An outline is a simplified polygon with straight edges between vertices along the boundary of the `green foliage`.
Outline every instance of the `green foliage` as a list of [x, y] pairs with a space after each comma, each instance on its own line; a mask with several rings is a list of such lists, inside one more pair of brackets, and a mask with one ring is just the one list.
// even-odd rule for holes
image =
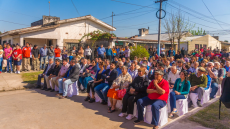
[[224, 40], [224, 42], [228, 42], [228, 40]]
[[131, 52], [130, 55], [130, 59], [133, 60], [136, 55], [138, 58], [149, 57], [149, 54], [145, 47], [141, 45], [136, 45], [138, 46], [134, 46], [130, 48]]
[[195, 36], [196, 35], [206, 35], [205, 29], [203, 32], [202, 27], [200, 30], [198, 26], [198, 30], [189, 30], [190, 33]]
[[108, 39], [112, 37], [116, 37], [116, 35], [114, 34], [110, 34], [109, 32], [105, 32], [98, 30], [96, 31], [94, 31], [90, 33], [84, 35], [79, 41], [83, 41], [81, 40], [86, 37], [90, 37], [90, 40], [94, 41], [93, 42], [92, 46], [94, 46], [94, 44], [97, 40], [104, 39]]

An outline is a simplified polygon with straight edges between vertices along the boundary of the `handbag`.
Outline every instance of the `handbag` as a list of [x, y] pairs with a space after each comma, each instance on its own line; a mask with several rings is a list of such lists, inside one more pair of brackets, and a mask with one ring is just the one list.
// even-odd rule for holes
[[126, 89], [121, 89], [123, 90], [118, 90], [117, 93], [118, 93], [117, 96], [118, 98], [122, 99], [126, 93]]
[[3, 58], [2, 67], [7, 67], [7, 61], [8, 60], [4, 59]]

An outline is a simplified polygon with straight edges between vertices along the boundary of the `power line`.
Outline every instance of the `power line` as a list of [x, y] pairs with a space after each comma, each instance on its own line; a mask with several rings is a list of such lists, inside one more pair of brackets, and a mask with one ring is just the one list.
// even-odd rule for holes
[[5, 11], [18, 14], [30, 17], [37, 18], [39, 18], [31, 15], [29, 15], [17, 12], [6, 10], [2, 10]]
[[153, 21], [147, 22], [138, 24], [126, 26], [115, 26], [118, 27], [124, 27], [135, 26], [142, 25], [150, 23], [157, 21], [159, 20], [155, 20]]
[[203, 0], [202, 1], [208, 10], [209, 12], [219, 25], [222, 29], [223, 29], [221, 25], [219, 23], [215, 18], [207, 6], [204, 2]]
[[27, 25], [19, 23], [12, 22], [3, 20], [0, 20], [0, 21], [9, 23], [21, 25], [26, 26], [30, 26], [28, 25]]
[[[110, 1], [118, 2], [126, 4], [138, 6], [150, 8], [152, 8], [154, 7], [145, 6], [131, 3], [124, 2], [122, 1], [112, 0]], [[157, 9], [157, 8], [153, 8], [155, 9]]]
[[81, 16], [76, 7], [73, 1], [71, 0], [72, 3], [77, 12], [79, 16]]
[[[174, 5], [178, 5], [183, 8], [187, 10], [196, 14], [198, 14], [209, 19], [214, 20], [214, 19], [209, 16], [207, 16], [201, 13], [187, 7], [181, 4], [171, 0], [170, 3], [174, 4]], [[230, 24], [220, 21], [217, 21], [224, 24], [230, 25]], [[189, 12], [187, 12], [183, 10], [183, 11], [187, 13]], [[173, 6], [171, 4], [169, 5]], [[175, 6], [175, 8], [176, 8], [176, 7]], [[177, 7], [177, 9], [178, 9], [178, 8]], [[180, 8], [180, 10], [181, 10], [181, 9]], [[189, 13], [189, 14], [190, 14], [191, 13]], [[193, 14], [193, 16], [194, 16], [194, 15]], [[199, 18], [199, 17], [198, 16], [198, 18]]]

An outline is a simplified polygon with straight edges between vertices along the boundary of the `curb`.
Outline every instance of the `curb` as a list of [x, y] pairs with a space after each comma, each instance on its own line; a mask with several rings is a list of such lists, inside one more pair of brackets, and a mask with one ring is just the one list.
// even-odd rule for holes
[[171, 125], [176, 124], [173, 122], [180, 122], [178, 121], [183, 120], [187, 118], [201, 110], [207, 107], [215, 102], [219, 100], [220, 97], [217, 97], [213, 99], [202, 105], [204, 106], [200, 107], [197, 107], [193, 109], [187, 113], [171, 121], [162, 127], [160, 128], [163, 129], [169, 129], [171, 127], [173, 126]]

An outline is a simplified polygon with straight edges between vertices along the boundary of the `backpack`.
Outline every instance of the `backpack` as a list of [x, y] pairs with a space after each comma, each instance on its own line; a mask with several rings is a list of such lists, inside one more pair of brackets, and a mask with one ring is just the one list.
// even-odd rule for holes
[[230, 77], [226, 77], [224, 81], [223, 79], [224, 82], [222, 83], [223, 85], [222, 94], [219, 100], [219, 118], [220, 120], [220, 115], [221, 101], [225, 106], [226, 108], [230, 108]]

